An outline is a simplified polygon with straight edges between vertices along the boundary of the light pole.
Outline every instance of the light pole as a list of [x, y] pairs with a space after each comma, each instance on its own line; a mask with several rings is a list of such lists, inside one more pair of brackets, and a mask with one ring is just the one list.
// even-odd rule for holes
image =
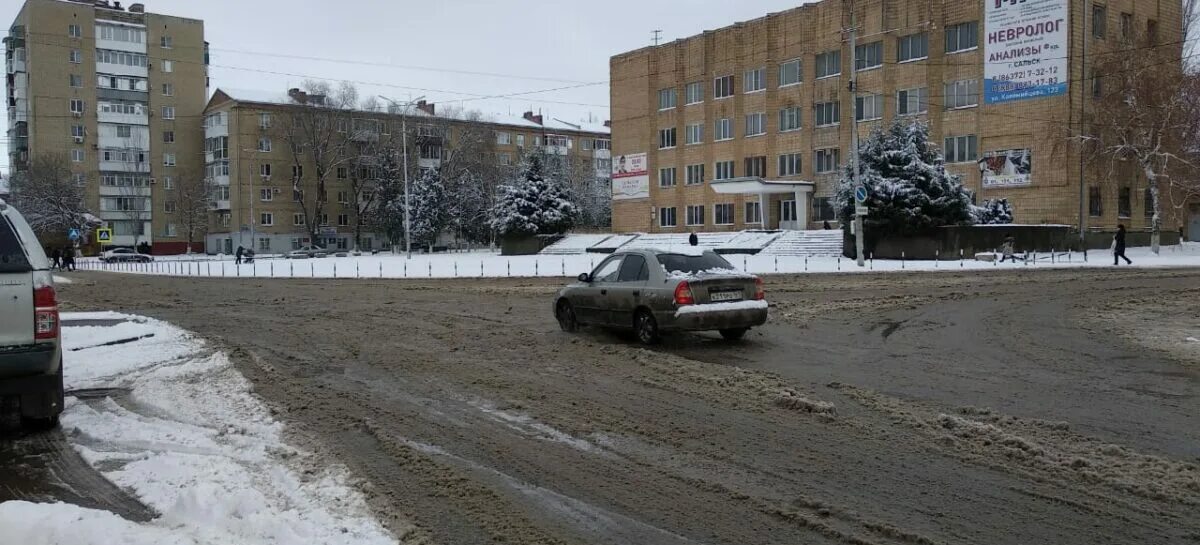
[[[254, 248], [255, 233], [255, 227], [257, 220], [255, 216], [254, 204], [256, 197], [254, 180], [255, 174], [253, 168], [255, 159], [260, 150], [256, 149], [242, 149], [243, 153], [251, 154], [251, 158], [247, 160], [249, 177], [249, 215], [250, 245], [248, 248]], [[246, 247], [243, 242], [243, 247]]]
[[402, 124], [402, 139], [403, 171], [405, 195], [404, 196], [404, 207], [405, 211], [404, 218], [405, 243], [407, 258], [410, 260], [412, 255], [411, 248], [410, 197], [410, 191], [407, 142], [408, 138], [406, 125], [408, 109], [418, 101], [423, 99], [423, 96], [416, 99], [411, 99], [406, 102], [400, 102], [384, 96], [378, 95], [383, 99], [391, 103], [394, 107], [403, 106], [403, 110], [401, 110]]

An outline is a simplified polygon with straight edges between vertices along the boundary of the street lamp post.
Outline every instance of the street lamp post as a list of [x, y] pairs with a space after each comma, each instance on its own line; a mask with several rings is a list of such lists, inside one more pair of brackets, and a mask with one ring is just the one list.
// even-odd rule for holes
[[402, 142], [404, 187], [405, 191], [404, 200], [404, 207], [405, 211], [404, 218], [405, 243], [407, 258], [411, 260], [412, 254], [411, 248], [410, 193], [410, 189], [408, 159], [408, 151], [407, 142], [408, 138], [406, 121], [408, 109], [419, 100], [425, 98], [411, 99], [406, 102], [400, 102], [390, 98], [380, 95], [381, 98], [391, 103], [394, 107], [403, 106], [403, 110], [401, 110], [402, 122]]

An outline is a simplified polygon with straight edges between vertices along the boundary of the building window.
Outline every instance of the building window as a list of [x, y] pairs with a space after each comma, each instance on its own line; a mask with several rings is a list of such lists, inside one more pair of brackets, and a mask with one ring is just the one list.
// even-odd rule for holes
[[273, 213], [260, 213], [260, 225], [265, 226], [273, 226]]
[[816, 79], [835, 76], [840, 74], [840, 50], [835, 50], [816, 55], [815, 61], [816, 67]]
[[839, 167], [839, 150], [834, 147], [829, 149], [822, 149], [814, 151], [814, 164], [815, 172], [819, 174], [824, 173], [831, 173], [836, 171]]
[[511, 145], [511, 133], [505, 132], [496, 132], [496, 143], [499, 145]]
[[163, 143], [175, 143], [175, 135], [174, 131], [163, 131]]
[[766, 177], [766, 156], [756, 156], [754, 157], [748, 157], [744, 159], [744, 175], [750, 177]]
[[840, 107], [839, 102], [831, 102], [817, 103], [814, 107], [815, 112], [814, 114], [816, 127], [821, 127], [839, 124], [840, 114]]
[[261, 163], [260, 166], [260, 176], [265, 177], [270, 177], [272, 172], [272, 165], [269, 163]]
[[169, 238], [177, 237], [177, 225], [172, 223], [165, 226], [164, 235]]
[[80, 149], [71, 149], [71, 162], [84, 162], [85, 158], [84, 150]]
[[82, 139], [85, 135], [85, 130], [84, 126], [80, 125], [73, 125], [71, 128], [71, 135], [73, 139], [78, 140]]
[[1133, 22], [1133, 15], [1129, 13], [1120, 13], [1120, 25], [1121, 37], [1124, 39], [1131, 39]]
[[173, 46], [173, 40], [171, 36], [161, 36], [160, 39], [160, 47], [166, 49], [171, 49]]
[[813, 198], [812, 221], [832, 221], [836, 219], [835, 209], [833, 203], [833, 199], [828, 197]]
[[799, 153], [779, 154], [778, 161], [778, 175], [782, 177], [800, 175], [802, 168], [802, 155]]
[[920, 33], [898, 38], [898, 49], [897, 58], [898, 62], [906, 62], [924, 59], [928, 57], [928, 33]]
[[978, 80], [961, 80], [945, 84], [945, 109], [956, 109], [978, 106]]
[[304, 226], [304, 215], [296, 212], [293, 216], [293, 226]]
[[880, 119], [883, 116], [884, 102], [882, 94], [871, 94], [856, 96], [856, 108], [855, 117], [856, 121], [868, 121]]
[[1106, 21], [1107, 19], [1105, 6], [1096, 4], [1092, 8], [1092, 33], [1094, 38], [1099, 39], [1104, 39], [1106, 34]]
[[1154, 197], [1153, 190], [1147, 187], [1144, 191], [1144, 217], [1148, 220], [1152, 220], [1155, 214], [1154, 203]]
[[798, 221], [796, 206], [796, 201], [794, 200], [787, 200], [781, 201], [781, 211], [780, 218], [782, 222], [794, 222]]
[[730, 97], [734, 95], [734, 75], [729, 75], [716, 78], [714, 81], [714, 99], [721, 99]]
[[163, 167], [172, 167], [176, 166], [176, 155], [172, 153], [163, 153]]
[[978, 21], [972, 21], [948, 26], [945, 29], [945, 53], [951, 53], [972, 50], [978, 46]]
[[795, 59], [781, 64], [779, 68], [779, 86], [783, 87], [800, 83], [802, 80], [802, 63], [800, 59]]
[[162, 71], [165, 73], [169, 73], [173, 72], [173, 61], [169, 60], [162, 60]]
[[175, 213], [177, 209], [177, 205], [175, 201], [169, 200], [164, 202], [164, 212], [169, 213]]
[[271, 127], [272, 123], [272, 118], [270, 113], [259, 113], [259, 127], [262, 129], [267, 129]]
[[668, 149], [676, 147], [676, 128], [670, 128], [668, 129], [660, 129], [659, 134], [659, 149]]
[[660, 188], [670, 188], [676, 186], [676, 170], [673, 166], [669, 168], [659, 168], [659, 182]]
[[779, 129], [782, 133], [801, 129], [801, 121], [802, 119], [801, 108], [796, 106], [792, 106], [780, 109], [779, 122]]
[[897, 92], [898, 103], [897, 110], [897, 115], [912, 115], [926, 113], [928, 108], [928, 92], [927, 88], [920, 88], [901, 90]]
[[69, 53], [69, 62], [71, 63], [78, 64], [82, 62], [82, 58], [81, 51], [77, 49], [71, 49]]
[[659, 111], [673, 109], [676, 107], [676, 91], [673, 87], [668, 89], [662, 89], [658, 91], [658, 107]]
[[1093, 71], [1090, 79], [1091, 83], [1091, 92], [1094, 99], [1098, 99], [1102, 97], [1103, 89], [1102, 84], [1103, 78]]
[[258, 141], [258, 152], [272, 152], [272, 142], [270, 138], [266, 137], [261, 137]]
[[714, 225], [731, 225], [735, 223], [734, 214], [734, 207], [733, 203], [714, 204]]
[[174, 88], [172, 83], [163, 83], [162, 86], [162, 94], [165, 96], [174, 96]]
[[685, 88], [685, 104], [695, 104], [703, 102], [704, 99], [703, 86], [702, 82], [693, 82], [687, 84]]
[[113, 41], [119, 41], [140, 44], [145, 42], [145, 30], [133, 27], [112, 25], [105, 25], [97, 24], [96, 29], [97, 39]]
[[83, 100], [79, 99], [70, 99], [69, 104], [69, 109], [71, 113], [76, 114], [82, 114], [85, 110], [85, 104]]
[[735, 163], [731, 160], [729, 161], [719, 161], [715, 163], [715, 180], [720, 180], [731, 179], [735, 177], [734, 167]]
[[350, 202], [349, 196], [349, 192], [345, 191], [337, 191], [337, 202], [341, 204], [346, 204]]
[[1128, 187], [1120, 187], [1118, 193], [1118, 218], [1127, 219], [1132, 216], [1132, 189]]
[[[505, 166], [510, 166], [513, 164], [512, 159], [512, 155], [508, 153], [499, 153], [497, 157], [500, 165]], [[597, 164], [599, 169], [599, 159], [597, 159]]]
[[750, 201], [744, 203], [745, 207], [745, 224], [762, 224], [762, 216], [761, 203], [758, 201]]
[[83, 86], [82, 79], [82, 75], [72, 74], [69, 77], [70, 87], [77, 88], [82, 88]]
[[704, 225], [704, 205], [690, 205], [685, 208], [685, 220], [687, 226], [700, 226]]
[[261, 253], [265, 253], [270, 252], [271, 246], [269, 238], [258, 238], [258, 251]]
[[685, 144], [691, 145], [703, 143], [703, 123], [697, 123], [695, 124], [690, 124], [685, 126]]
[[111, 50], [96, 49], [96, 62], [126, 66], [148, 68], [149, 66], [149, 59], [145, 54]]
[[419, 156], [421, 159], [434, 160], [441, 160], [442, 148], [439, 144], [421, 144], [419, 147]]
[[348, 171], [349, 171], [348, 167], [341, 166], [336, 168], [335, 175], [337, 179], [348, 179]]
[[272, 188], [260, 188], [260, 201], [264, 202], [268, 202], [273, 201], [274, 192]]
[[765, 72], [765, 68], [750, 69], [744, 73], [743, 85], [745, 93], [751, 93], [761, 91], [766, 89]]
[[732, 123], [731, 119], [727, 118], [722, 118], [717, 120], [715, 127], [715, 134], [714, 141], [721, 141], [733, 139]]
[[1089, 189], [1089, 215], [1092, 217], [1101, 217], [1103, 214], [1103, 202], [1101, 190], [1100, 186], [1091, 186]]
[[68, 27], [68, 36], [72, 38], [82, 38], [82, 33], [81, 26], [74, 24], [70, 24]]
[[521, 134], [517, 134], [516, 137], [516, 146], [522, 149], [525, 145], [525, 135]]
[[175, 108], [172, 106], [163, 106], [161, 110], [162, 118], [166, 120], [171, 120], [175, 119]]
[[[610, 175], [612, 171], [612, 160], [609, 158], [595, 158], [595, 167], [598, 172], [603, 173], [602, 177], [606, 177]], [[509, 165], [511, 164], [511, 158], [506, 154], [502, 154], [505, 156], [502, 160], [502, 164]]]
[[685, 181], [686, 185], [698, 185], [704, 183], [704, 178], [705, 164], [694, 164], [685, 166]]
[[292, 175], [293, 179], [301, 179], [303, 176], [303, 167], [300, 165], [292, 165]]
[[677, 209], [674, 207], [665, 207], [663, 208], [659, 208], [659, 213], [660, 227], [677, 227]]
[[337, 221], [339, 226], [349, 226], [349, 214], [338, 214]]
[[761, 135], [766, 133], [766, 118], [765, 113], [752, 113], [746, 115], [745, 137]]
[[855, 65], [857, 71], [865, 70], [878, 67], [882, 65], [882, 42], [879, 41], [871, 43], [856, 46], [855, 57]]
[[948, 163], [953, 163], [972, 162], [977, 160], [977, 137], [973, 135], [965, 136], [953, 136], [945, 138], [945, 161]]
[[174, 189], [173, 176], [164, 176], [163, 181], [164, 179], [164, 189], [170, 190]]
[[220, 222], [222, 227], [229, 227], [231, 222], [231, 214], [227, 213], [222, 213], [224, 214], [220, 214]]

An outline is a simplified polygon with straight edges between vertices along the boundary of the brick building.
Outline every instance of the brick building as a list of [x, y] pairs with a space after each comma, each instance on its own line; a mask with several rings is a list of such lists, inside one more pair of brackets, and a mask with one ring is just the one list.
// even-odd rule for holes
[[[815, 228], [835, 219], [832, 198], [850, 148], [852, 128], [862, 135], [897, 118], [921, 119], [931, 126], [931, 137], [946, 153], [948, 170], [960, 175], [979, 200], [1005, 197], [1013, 204], [1016, 222], [1078, 225], [1082, 210], [1086, 227], [1112, 229], [1119, 221], [1140, 230], [1150, 223], [1145, 178], [1132, 170], [1114, 181], [1102, 175], [1100, 166], [1081, 165], [1079, 153], [1046, 127], [1046, 120], [1069, 125], [1097, 113], [1085, 78], [1083, 40], [1092, 54], [1123, 44], [1139, 33], [1153, 33], [1160, 44], [1181, 56], [1180, 3], [1115, 0], [1091, 2], [1041, 1], [1063, 13], [1062, 50], [1050, 56], [1064, 62], [1057, 83], [1066, 89], [1048, 97], [987, 103], [984, 91], [987, 7], [984, 2], [939, 2], [931, 0], [826, 0], [667, 43], [615, 55], [610, 61], [613, 160], [641, 166], [648, 176], [648, 188], [636, 182], [622, 186], [620, 173], [614, 175], [613, 225], [616, 231], [682, 232], [767, 228]], [[982, 169], [991, 160], [1012, 161], [1022, 166], [1024, 176], [983, 178]], [[1200, 217], [1200, 210], [1165, 208], [1164, 229], [1172, 230]], [[858, 23], [857, 67], [842, 29], [849, 26], [851, 5]], [[857, 70], [858, 104], [853, 102], [847, 80], [851, 69]]]
[[200, 167], [202, 142], [201, 117], [207, 93], [207, 49], [202, 21], [146, 12], [143, 4], [100, 0], [27, 0], [4, 38], [6, 46], [6, 87], [10, 174], [28, 169], [32, 159], [43, 153], [66, 156], [78, 183], [86, 185], [86, 203], [115, 235], [113, 244], [130, 246], [143, 242], [154, 244], [157, 253], [182, 252], [186, 242], [182, 241], [166, 204], [172, 200], [172, 180], [178, 171]]
[[[215, 187], [210, 207], [212, 212], [206, 242], [209, 253], [232, 253], [239, 245], [263, 253], [281, 253], [312, 243], [331, 249], [353, 249], [357, 207], [353, 200], [349, 165], [341, 164], [327, 179], [327, 198], [318, 240], [312, 241], [303, 219], [303, 211], [292, 192], [293, 179], [298, 175], [302, 189], [316, 195], [315, 167], [310, 153], [301, 156], [306, 161], [298, 170], [284, 134], [287, 116], [311, 97], [297, 89], [276, 93], [218, 88], [204, 111], [205, 169]], [[505, 180], [514, 173], [524, 155], [535, 151], [560, 158], [589, 172], [605, 187], [611, 169], [609, 131], [606, 125], [570, 123], [527, 111], [522, 117], [492, 116], [470, 119], [437, 111], [435, 104], [418, 101], [405, 117], [396, 112], [356, 110], [344, 113], [345, 130], [355, 142], [384, 141], [397, 148], [402, 126], [407, 126], [413, 180], [424, 169], [438, 168], [445, 150], [468, 130], [489, 140], [477, 150], [495, 158], [497, 171]], [[388, 242], [379, 234], [364, 231], [361, 249], [383, 249]]]

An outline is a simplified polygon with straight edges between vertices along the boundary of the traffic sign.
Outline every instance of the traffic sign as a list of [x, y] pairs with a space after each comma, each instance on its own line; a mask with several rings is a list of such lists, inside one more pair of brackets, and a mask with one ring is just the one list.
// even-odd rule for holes
[[81, 237], [79, 230], [75, 228], [69, 229], [68, 237], [70, 241], [78, 241]]
[[111, 229], [96, 229], [96, 242], [101, 244], [108, 243], [112, 242], [112, 233]]
[[858, 186], [855, 190], [855, 198], [858, 203], [862, 203], [866, 201], [868, 196], [867, 189], [863, 186]]
[[855, 206], [855, 214], [858, 216], [867, 216], [869, 213], [869, 208], [865, 206]]

